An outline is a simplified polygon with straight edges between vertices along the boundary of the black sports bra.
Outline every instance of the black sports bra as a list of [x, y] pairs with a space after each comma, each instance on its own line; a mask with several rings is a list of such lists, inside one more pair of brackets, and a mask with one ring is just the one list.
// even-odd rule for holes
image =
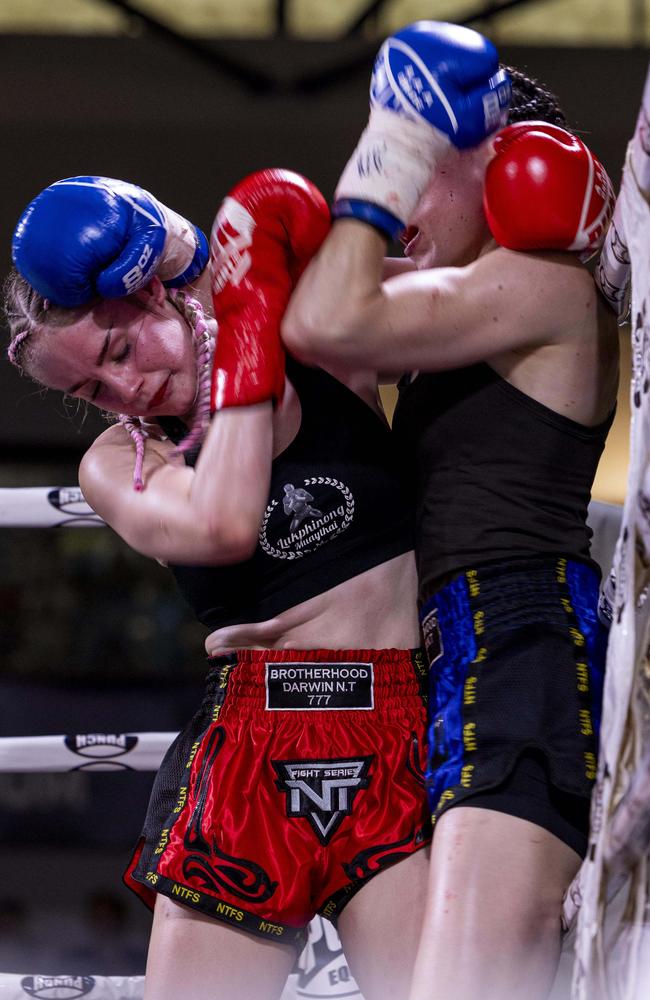
[[[286, 372], [301, 402], [301, 425], [294, 440], [272, 463], [271, 486], [255, 552], [251, 558], [235, 565], [203, 566], [170, 565], [183, 594], [203, 624], [211, 628], [264, 621], [355, 576], [412, 549], [412, 509], [405, 490], [391, 433], [387, 425], [361, 398], [328, 373], [316, 368], [305, 368], [289, 357]], [[178, 442], [187, 430], [177, 418], [160, 418], [160, 424], [171, 439]], [[197, 455], [185, 457], [187, 464], [194, 465]]]

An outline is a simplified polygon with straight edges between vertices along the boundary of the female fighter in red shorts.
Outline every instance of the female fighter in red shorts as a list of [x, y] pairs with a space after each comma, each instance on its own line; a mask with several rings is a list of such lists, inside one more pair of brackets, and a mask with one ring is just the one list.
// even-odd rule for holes
[[[423, 781], [425, 717], [409, 504], [404, 494], [388, 428], [369, 372], [346, 375], [301, 367], [283, 356], [278, 327], [292, 284], [329, 227], [329, 213], [318, 191], [297, 175], [268, 170], [241, 183], [223, 203], [212, 232], [213, 265], [207, 266], [207, 244], [201, 234], [138, 187], [104, 178], [74, 178], [49, 186], [28, 206], [15, 233], [14, 255], [21, 272], [8, 281], [5, 306], [11, 332], [9, 359], [40, 382], [122, 417], [95, 441], [81, 463], [80, 484], [89, 503], [135, 550], [168, 563], [201, 622], [213, 629], [206, 644], [211, 657], [204, 703], [169, 751], [155, 782], [143, 833], [126, 880], [155, 909], [146, 978], [146, 1000], [276, 999], [316, 912], [336, 921], [348, 961], [367, 1000], [391, 1000], [407, 992], [422, 916], [429, 828]], [[171, 258], [183, 287], [167, 288], [155, 273], [169, 274]], [[127, 243], [119, 268], [105, 269]]]

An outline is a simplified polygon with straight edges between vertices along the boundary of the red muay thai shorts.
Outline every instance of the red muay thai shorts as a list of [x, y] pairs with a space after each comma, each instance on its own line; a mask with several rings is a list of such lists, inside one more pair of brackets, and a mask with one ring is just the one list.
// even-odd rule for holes
[[334, 921], [349, 899], [375, 874], [426, 845], [431, 837], [423, 774], [426, 757], [426, 668], [421, 650], [242, 650], [212, 659], [203, 705], [168, 750], [155, 781], [143, 832], [124, 880], [152, 908], [157, 892], [209, 916], [265, 938], [302, 946], [309, 921], [317, 912]]

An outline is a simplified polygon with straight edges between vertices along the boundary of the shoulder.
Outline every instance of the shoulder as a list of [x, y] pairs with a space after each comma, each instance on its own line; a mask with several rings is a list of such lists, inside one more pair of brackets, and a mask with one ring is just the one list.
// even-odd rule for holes
[[[79, 481], [83, 492], [92, 504], [90, 497], [105, 490], [114, 491], [117, 485], [124, 479], [132, 490], [132, 478], [135, 456], [134, 444], [125, 428], [120, 424], [113, 424], [100, 434], [91, 445], [82, 458], [79, 470]], [[148, 436], [146, 440], [145, 457], [145, 466], [150, 467], [171, 461], [174, 446], [171, 441]]]
[[461, 270], [469, 277], [479, 275], [498, 280], [500, 274], [504, 280], [529, 283], [531, 293], [537, 288], [552, 288], [560, 295], [565, 288], [574, 290], [580, 287], [586, 290], [595, 288], [594, 280], [589, 270], [580, 260], [577, 254], [566, 251], [516, 251], [497, 246], [485, 253], [471, 264]]
[[129, 438], [124, 428], [118, 424], [113, 424], [101, 433], [93, 442], [83, 456], [80, 465], [79, 475], [86, 480], [86, 489], [89, 478], [94, 481], [99, 479], [105, 474], [110, 472], [110, 468], [123, 455], [132, 448]]
[[519, 313], [537, 312], [541, 300], [552, 306], [570, 306], [577, 292], [595, 297], [596, 291], [593, 279], [588, 269], [575, 254], [561, 251], [516, 251], [497, 246], [491, 246], [475, 259], [463, 266], [424, 269], [413, 274], [401, 276], [392, 280], [402, 283], [393, 285], [416, 294], [418, 290], [430, 295], [432, 300], [466, 302], [516, 304]]
[[496, 247], [463, 270], [462, 283], [467, 295], [485, 295], [488, 302], [497, 304], [506, 300], [508, 310], [522, 323], [529, 323], [543, 334], [546, 330], [551, 339], [582, 326], [595, 326], [600, 297], [592, 275], [576, 254], [562, 251], [521, 252]]
[[[128, 432], [122, 424], [116, 422], [107, 427], [92, 443], [82, 458], [82, 464], [89, 464], [94, 461], [108, 461], [112, 455], [117, 460], [121, 455], [133, 452], [133, 444]], [[158, 425], [147, 425], [145, 428], [148, 447], [165, 455], [173, 450], [175, 446], [164, 434]]]

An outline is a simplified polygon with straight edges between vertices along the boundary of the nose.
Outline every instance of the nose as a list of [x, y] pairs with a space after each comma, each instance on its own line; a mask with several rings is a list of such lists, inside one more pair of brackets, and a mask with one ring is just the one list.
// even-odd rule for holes
[[131, 406], [140, 398], [142, 386], [144, 381], [141, 375], [132, 369], [124, 367], [102, 372], [102, 380], [111, 394], [115, 396], [124, 406]]

